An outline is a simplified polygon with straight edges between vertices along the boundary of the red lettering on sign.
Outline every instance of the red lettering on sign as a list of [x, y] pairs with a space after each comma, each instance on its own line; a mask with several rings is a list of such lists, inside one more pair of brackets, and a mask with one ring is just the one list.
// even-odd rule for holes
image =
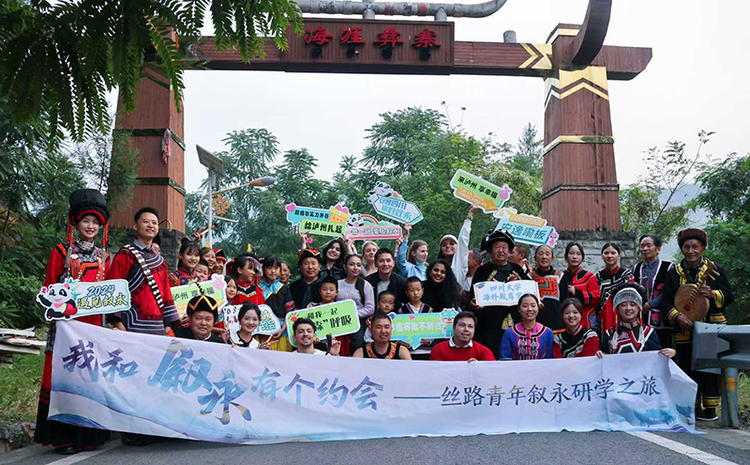
[[340, 40], [341, 44], [364, 44], [366, 43], [362, 36], [362, 27], [342, 27], [340, 35]]
[[333, 36], [327, 33], [325, 28], [318, 26], [312, 33], [308, 27], [304, 37], [305, 43], [308, 44], [314, 43], [321, 46], [327, 44], [331, 40]]
[[427, 49], [440, 47], [440, 45], [436, 39], [437, 33], [433, 31], [428, 28], [426, 28], [416, 36], [412, 45], [417, 48], [427, 48]]
[[387, 27], [385, 31], [378, 34], [378, 40], [374, 42], [380, 45], [380, 47], [384, 47], [388, 45], [394, 47], [398, 44], [403, 44], [403, 41], [399, 39], [401, 33], [392, 27]]

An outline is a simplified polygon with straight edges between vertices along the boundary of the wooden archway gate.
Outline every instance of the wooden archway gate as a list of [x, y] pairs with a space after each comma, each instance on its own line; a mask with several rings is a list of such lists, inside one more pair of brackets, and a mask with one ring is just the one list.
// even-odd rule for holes
[[[188, 69], [389, 74], [467, 74], [540, 77], [545, 81], [545, 109], [543, 183], [543, 216], [560, 231], [622, 231], [608, 90], [608, 80], [630, 80], [644, 70], [652, 56], [651, 48], [603, 46], [611, 11], [611, 0], [590, 0], [583, 25], [558, 24], [543, 44], [454, 41], [453, 22], [419, 22], [380, 20], [305, 18], [306, 36], [298, 37], [289, 33], [289, 49], [281, 53], [270, 39], [265, 47], [266, 59], [243, 63], [237, 52], [216, 53], [211, 36], [192, 48], [184, 63]], [[156, 207], [175, 229], [184, 231], [184, 113], [176, 111], [172, 93], [164, 77], [151, 73], [139, 83], [135, 111], [118, 119], [118, 128], [130, 131], [135, 146], [140, 150], [142, 158], [134, 200], [130, 209], [113, 213], [114, 226], [130, 227], [134, 210], [146, 205]]]

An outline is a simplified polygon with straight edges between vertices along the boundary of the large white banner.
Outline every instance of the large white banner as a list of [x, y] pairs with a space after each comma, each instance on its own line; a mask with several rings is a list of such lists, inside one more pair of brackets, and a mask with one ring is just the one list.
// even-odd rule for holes
[[694, 430], [694, 402], [697, 386], [672, 362], [657, 352], [557, 360], [482, 362], [387, 361], [308, 355], [241, 348], [206, 342], [120, 332], [72, 321], [58, 323], [54, 354], [50, 419], [112, 430], [161, 436], [231, 443], [261, 443], [303, 440], [333, 440], [435, 435], [463, 435], [535, 432], [609, 430]]

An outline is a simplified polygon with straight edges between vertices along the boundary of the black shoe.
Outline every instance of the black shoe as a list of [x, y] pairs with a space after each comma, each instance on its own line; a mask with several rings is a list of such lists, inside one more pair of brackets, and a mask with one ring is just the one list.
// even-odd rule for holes
[[701, 421], [714, 421], [718, 420], [718, 417], [716, 408], [704, 408], [696, 411], [696, 420]]
[[59, 454], [60, 455], [72, 455], [77, 453], [78, 451], [72, 446], [66, 446], [62, 447], [57, 447], [54, 449], [55, 453]]

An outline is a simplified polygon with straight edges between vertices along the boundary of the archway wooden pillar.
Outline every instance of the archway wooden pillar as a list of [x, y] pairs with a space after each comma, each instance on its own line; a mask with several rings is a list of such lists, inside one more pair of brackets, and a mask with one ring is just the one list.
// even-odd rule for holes
[[[184, 114], [176, 108], [173, 93], [166, 78], [147, 68], [146, 75], [138, 84], [136, 96], [136, 110], [129, 114], [125, 113], [119, 100], [116, 127], [115, 131], [125, 131], [131, 136], [131, 144], [140, 151], [140, 165], [138, 175], [138, 184], [135, 188], [134, 197], [129, 208], [114, 212], [112, 216], [112, 225], [118, 227], [132, 227], [134, 211], [146, 206], [156, 208], [160, 213], [162, 221], [167, 220], [161, 227], [165, 229], [169, 226], [179, 231], [184, 231], [185, 227], [184, 151]], [[165, 148], [168, 155], [164, 162]]]

